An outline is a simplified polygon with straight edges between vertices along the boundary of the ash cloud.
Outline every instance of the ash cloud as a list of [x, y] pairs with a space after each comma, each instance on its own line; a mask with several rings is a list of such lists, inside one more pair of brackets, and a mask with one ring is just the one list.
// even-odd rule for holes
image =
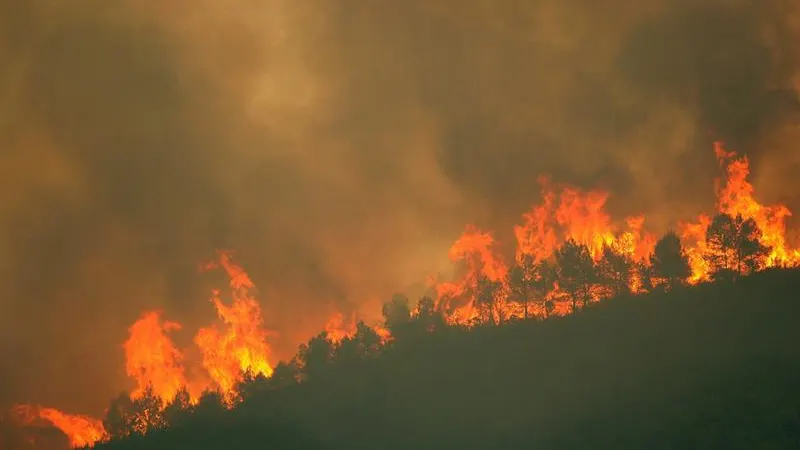
[[141, 309], [158, 307], [191, 330], [213, 317], [207, 289], [223, 281], [199, 275], [196, 268], [218, 248], [232, 248], [260, 287], [268, 326], [279, 331], [278, 356], [288, 357], [300, 341], [319, 329], [333, 307], [376, 314], [378, 301], [447, 266], [446, 249], [468, 221], [496, 230], [510, 248], [510, 227], [538, 196], [537, 176], [613, 191], [610, 207], [616, 215], [645, 212], [652, 226], [662, 229], [711, 206], [716, 165], [709, 143], [717, 137], [753, 158], [756, 184], [770, 199], [799, 204], [790, 169], [800, 158], [791, 145], [797, 138], [798, 8], [790, 0], [622, 1], [406, 1], [402, 2], [246, 0], [221, 4], [211, 1], [27, 1], [0, 0], [0, 285], [0, 369], [3, 379], [0, 402], [40, 402], [80, 412], [99, 413], [110, 396], [125, 387], [120, 343]]

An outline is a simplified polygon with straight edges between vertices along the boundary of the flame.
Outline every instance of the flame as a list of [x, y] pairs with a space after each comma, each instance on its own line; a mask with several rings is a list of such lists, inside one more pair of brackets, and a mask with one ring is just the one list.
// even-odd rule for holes
[[221, 393], [229, 399], [236, 394], [235, 389], [237, 384], [243, 380], [246, 374], [271, 376], [273, 368], [269, 360], [271, 350], [267, 342], [267, 331], [262, 327], [263, 318], [260, 306], [253, 293], [255, 286], [245, 271], [239, 266], [232, 262], [231, 254], [227, 252], [219, 252], [219, 264], [223, 267], [229, 277], [233, 300], [230, 305], [223, 304], [218, 291], [214, 292], [211, 300], [222, 323], [222, 328], [216, 325], [200, 329], [196, 335], [194, 341], [203, 354], [203, 365]]
[[137, 382], [137, 386], [131, 393], [131, 399], [142, 398], [148, 387], [152, 389], [153, 393], [162, 400], [163, 404], [168, 404], [174, 400], [179, 390], [187, 385], [184, 369], [181, 364], [182, 354], [173, 344], [167, 333], [174, 330], [180, 330], [181, 326], [178, 322], [162, 321], [160, 312], [145, 312], [129, 329], [129, 337], [123, 345], [126, 358], [126, 373]]
[[786, 218], [791, 217], [791, 211], [783, 205], [764, 206], [753, 198], [754, 188], [747, 179], [750, 173], [748, 157], [744, 156], [735, 160], [735, 153], [724, 151], [721, 143], [717, 142], [715, 146], [715, 152], [721, 165], [727, 164], [726, 172], [727, 176], [725, 185], [717, 188], [718, 198], [718, 210], [732, 216], [740, 215], [746, 219], [753, 219], [762, 232], [761, 243], [772, 249], [765, 263], [767, 267], [796, 265], [800, 260], [800, 250], [791, 250], [787, 248], [786, 239]]
[[[171, 341], [168, 333], [182, 329], [179, 323], [162, 320], [160, 312], [145, 312], [129, 329], [129, 337], [124, 344], [127, 374], [137, 383], [130, 396], [133, 401], [151, 391], [165, 405], [174, 400], [181, 389], [189, 389], [195, 402], [200, 391], [207, 389], [216, 389], [231, 406], [237, 397], [237, 385], [249, 374], [269, 377], [273, 373], [268, 331], [264, 328], [261, 307], [256, 298], [255, 285], [243, 268], [234, 263], [230, 252], [219, 252], [218, 260], [203, 265], [203, 269], [223, 268], [229, 279], [232, 301], [225, 303], [219, 290], [213, 290], [211, 300], [218, 317], [217, 323], [199, 329], [192, 340], [202, 354], [202, 367], [209, 377], [189, 380], [183, 365], [183, 353]], [[541, 202], [522, 215], [521, 223], [513, 228], [516, 241], [513, 263], [554, 264], [556, 251], [568, 239], [586, 247], [594, 264], [601, 263], [607, 248], [631, 261], [630, 290], [635, 293], [644, 291], [655, 282], [647, 268], [656, 243], [655, 235], [645, 230], [645, 215], [634, 215], [615, 222], [604, 209], [610, 194], [597, 190], [585, 191], [569, 185], [557, 185], [546, 178], [540, 178]], [[437, 295], [435, 307], [450, 324], [468, 325], [489, 318], [495, 323], [523, 315], [519, 305], [509, 300], [509, 266], [503, 259], [492, 233], [470, 224], [451, 246], [448, 256], [461, 270], [453, 280], [430, 280]], [[750, 160], [725, 150], [719, 142], [713, 147], [723, 173], [715, 182], [717, 201], [715, 212], [754, 220], [762, 232], [758, 239], [771, 250], [762, 267], [800, 266], [800, 249], [790, 248], [786, 238], [786, 220], [792, 213], [783, 205], [763, 205], [755, 199], [754, 186], [748, 181]], [[25, 424], [43, 420], [62, 430], [74, 446], [92, 445], [108, 438], [101, 421], [84, 416], [66, 414], [54, 409], [22, 405], [15, 408]], [[702, 214], [693, 220], [680, 223], [679, 232], [691, 270], [688, 282], [694, 284], [708, 280], [712, 270], [707, 259], [711, 251], [705, 237], [714, 214]], [[569, 314], [572, 298], [555, 279], [532, 311], [538, 316]], [[356, 334], [357, 315], [334, 311], [325, 325], [328, 338], [334, 345]], [[381, 324], [372, 327], [384, 343], [392, 339], [391, 333]], [[591, 290], [591, 298], [598, 300], [611, 294], [595, 284]]]
[[390, 330], [381, 324], [376, 324], [373, 329], [380, 338], [383, 345], [391, 341], [393, 337], [392, 336]]
[[[324, 327], [328, 341], [334, 344], [339, 344], [345, 339], [354, 337], [357, 333], [357, 314], [353, 312], [346, 316], [342, 313], [337, 311], [330, 316]], [[390, 331], [382, 324], [377, 324], [370, 327], [381, 339], [384, 344], [390, 341], [392, 337]]]
[[[791, 211], [784, 205], [763, 205], [754, 198], [754, 186], [747, 179], [750, 172], [749, 159], [745, 156], [737, 158], [735, 152], [726, 151], [720, 142], [715, 142], [714, 147], [715, 154], [724, 172], [724, 178], [716, 178], [715, 183], [717, 198], [717, 212], [735, 216], [739, 215], [745, 220], [752, 219], [758, 226], [762, 233], [759, 239], [762, 244], [770, 248], [770, 252], [763, 267], [790, 267], [800, 265], [800, 249], [790, 249], [786, 240], [786, 219], [791, 216]], [[700, 215], [696, 221], [683, 223], [681, 229], [681, 238], [690, 244], [687, 249], [692, 270], [690, 282], [695, 283], [709, 279], [711, 268], [704, 257], [710, 252], [704, 237], [712, 219], [707, 215]]]
[[644, 232], [643, 227], [646, 218], [642, 215], [625, 218], [625, 229], [619, 233], [604, 208], [610, 194], [599, 191], [584, 191], [571, 186], [563, 186], [560, 193], [556, 192], [556, 187], [548, 178], [540, 178], [542, 202], [523, 215], [523, 223], [514, 227], [514, 231], [517, 241], [517, 258], [521, 259], [525, 255], [532, 255], [536, 261], [546, 260], [552, 256], [561, 243], [569, 239], [587, 246], [594, 259], [600, 259], [604, 246], [617, 246], [626, 253], [639, 259], [646, 257], [652, 250], [656, 241], [655, 236]]
[[353, 312], [346, 321], [344, 314], [340, 312], [334, 312], [325, 325], [325, 330], [328, 340], [335, 344], [339, 343], [346, 338], [351, 337], [356, 334], [356, 317]]
[[438, 283], [435, 287], [438, 299], [437, 308], [449, 313], [449, 322], [463, 324], [474, 320], [478, 314], [478, 310], [476, 306], [477, 285], [481, 276], [504, 287], [508, 268], [494, 249], [495, 241], [491, 233], [485, 232], [473, 225], [468, 225], [464, 232], [450, 248], [449, 257], [453, 262], [460, 263], [466, 266], [466, 270], [461, 278], [455, 281]]
[[72, 447], [77, 448], [88, 446], [107, 440], [108, 436], [101, 421], [87, 416], [66, 414], [56, 409], [24, 405], [16, 405], [11, 411], [18, 421], [25, 425], [34, 425], [37, 420], [44, 420], [62, 432], [67, 436]]
[[[528, 255], [535, 261], [552, 261], [556, 251], [563, 242], [570, 240], [587, 247], [595, 263], [603, 257], [603, 248], [608, 247], [639, 264], [647, 266], [657, 241], [656, 236], [644, 230], [645, 216], [639, 215], [626, 218], [618, 225], [604, 209], [610, 194], [596, 190], [585, 191], [568, 185], [558, 186], [543, 176], [539, 181], [541, 188], [541, 202], [522, 215], [522, 222], [513, 229], [517, 241], [516, 258], [519, 263]], [[771, 249], [763, 267], [792, 266], [800, 265], [800, 249], [789, 249], [786, 238], [786, 218], [792, 215], [785, 205], [763, 205], [754, 198], [754, 186], [747, 180], [749, 173], [749, 160], [745, 157], [737, 158], [735, 153], [724, 150], [722, 143], [715, 143], [714, 150], [724, 173], [715, 182], [718, 201], [715, 212], [754, 220], [761, 231], [760, 242]], [[466, 265], [466, 271], [459, 279], [434, 282], [439, 306], [448, 314], [450, 323], [464, 323], [475, 317], [474, 296], [475, 286], [480, 276], [503, 284], [499, 290], [498, 303], [508, 318], [520, 314], [504, 299], [506, 265], [491, 251], [495, 243], [490, 234], [471, 226], [455, 242], [450, 251], [450, 260]], [[702, 214], [693, 221], [681, 222], [679, 229], [691, 270], [688, 282], [694, 284], [708, 280], [711, 270], [707, 257], [710, 251], [706, 241], [706, 233], [712, 219], [710, 215]], [[554, 302], [556, 315], [569, 310], [563, 305], [568, 296], [555, 282], [545, 299]], [[632, 293], [642, 292], [647, 279], [638, 271], [632, 269], [629, 287]], [[596, 300], [603, 296], [601, 289], [592, 289], [592, 295]]]

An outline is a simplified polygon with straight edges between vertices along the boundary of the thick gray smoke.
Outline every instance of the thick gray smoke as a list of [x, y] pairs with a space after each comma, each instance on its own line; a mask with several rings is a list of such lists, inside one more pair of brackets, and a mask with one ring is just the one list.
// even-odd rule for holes
[[196, 266], [220, 248], [233, 249], [261, 289], [267, 324], [279, 332], [278, 356], [289, 356], [300, 340], [317, 331], [334, 308], [378, 314], [378, 301], [446, 267], [446, 249], [468, 221], [505, 233], [538, 196], [537, 176], [547, 173], [560, 182], [612, 190], [611, 211], [617, 215], [644, 212], [657, 232], [712, 205], [716, 168], [710, 142], [717, 138], [754, 158], [754, 178], [765, 199], [797, 203], [797, 107], [800, 19], [797, 3], [789, 0], [542, 0], [414, 0], [377, 2], [362, 0], [116, 1], [0, 0], [0, 287], [0, 403], [39, 402], [79, 412], [99, 413], [109, 397], [125, 387], [121, 345], [129, 325], [142, 309], [159, 308], [190, 330], [213, 317], [207, 290], [223, 281], [199, 274]]

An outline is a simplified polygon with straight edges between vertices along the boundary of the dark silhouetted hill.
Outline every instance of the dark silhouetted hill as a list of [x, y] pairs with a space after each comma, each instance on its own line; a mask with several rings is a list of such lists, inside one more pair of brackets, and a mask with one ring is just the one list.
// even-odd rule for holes
[[537, 322], [532, 320], [471, 329], [451, 328], [398, 340], [379, 357], [334, 364], [306, 382], [277, 389], [265, 380], [251, 382], [244, 402], [232, 411], [206, 405], [172, 427], [140, 437], [99, 445], [98, 450], [115, 450], [386, 449], [681, 449], [800, 449], [800, 272], [771, 270], [738, 280], [677, 289], [670, 293], [618, 298], [602, 302], [572, 316]]

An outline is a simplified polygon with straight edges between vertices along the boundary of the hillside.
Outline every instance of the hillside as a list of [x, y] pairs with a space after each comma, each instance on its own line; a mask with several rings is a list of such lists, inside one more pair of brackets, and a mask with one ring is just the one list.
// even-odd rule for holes
[[468, 331], [454, 327], [396, 342], [379, 357], [332, 366], [315, 380], [274, 390], [265, 379], [251, 382], [245, 401], [231, 412], [205, 404], [174, 427], [139, 438], [97, 445], [98, 450], [303, 448], [346, 449], [479, 449], [500, 448], [583, 449], [798, 448], [800, 444], [800, 351], [797, 344], [800, 340], [800, 272], [771, 270], [733, 282], [706, 284], [669, 293], [608, 300], [570, 317], [480, 327]]

